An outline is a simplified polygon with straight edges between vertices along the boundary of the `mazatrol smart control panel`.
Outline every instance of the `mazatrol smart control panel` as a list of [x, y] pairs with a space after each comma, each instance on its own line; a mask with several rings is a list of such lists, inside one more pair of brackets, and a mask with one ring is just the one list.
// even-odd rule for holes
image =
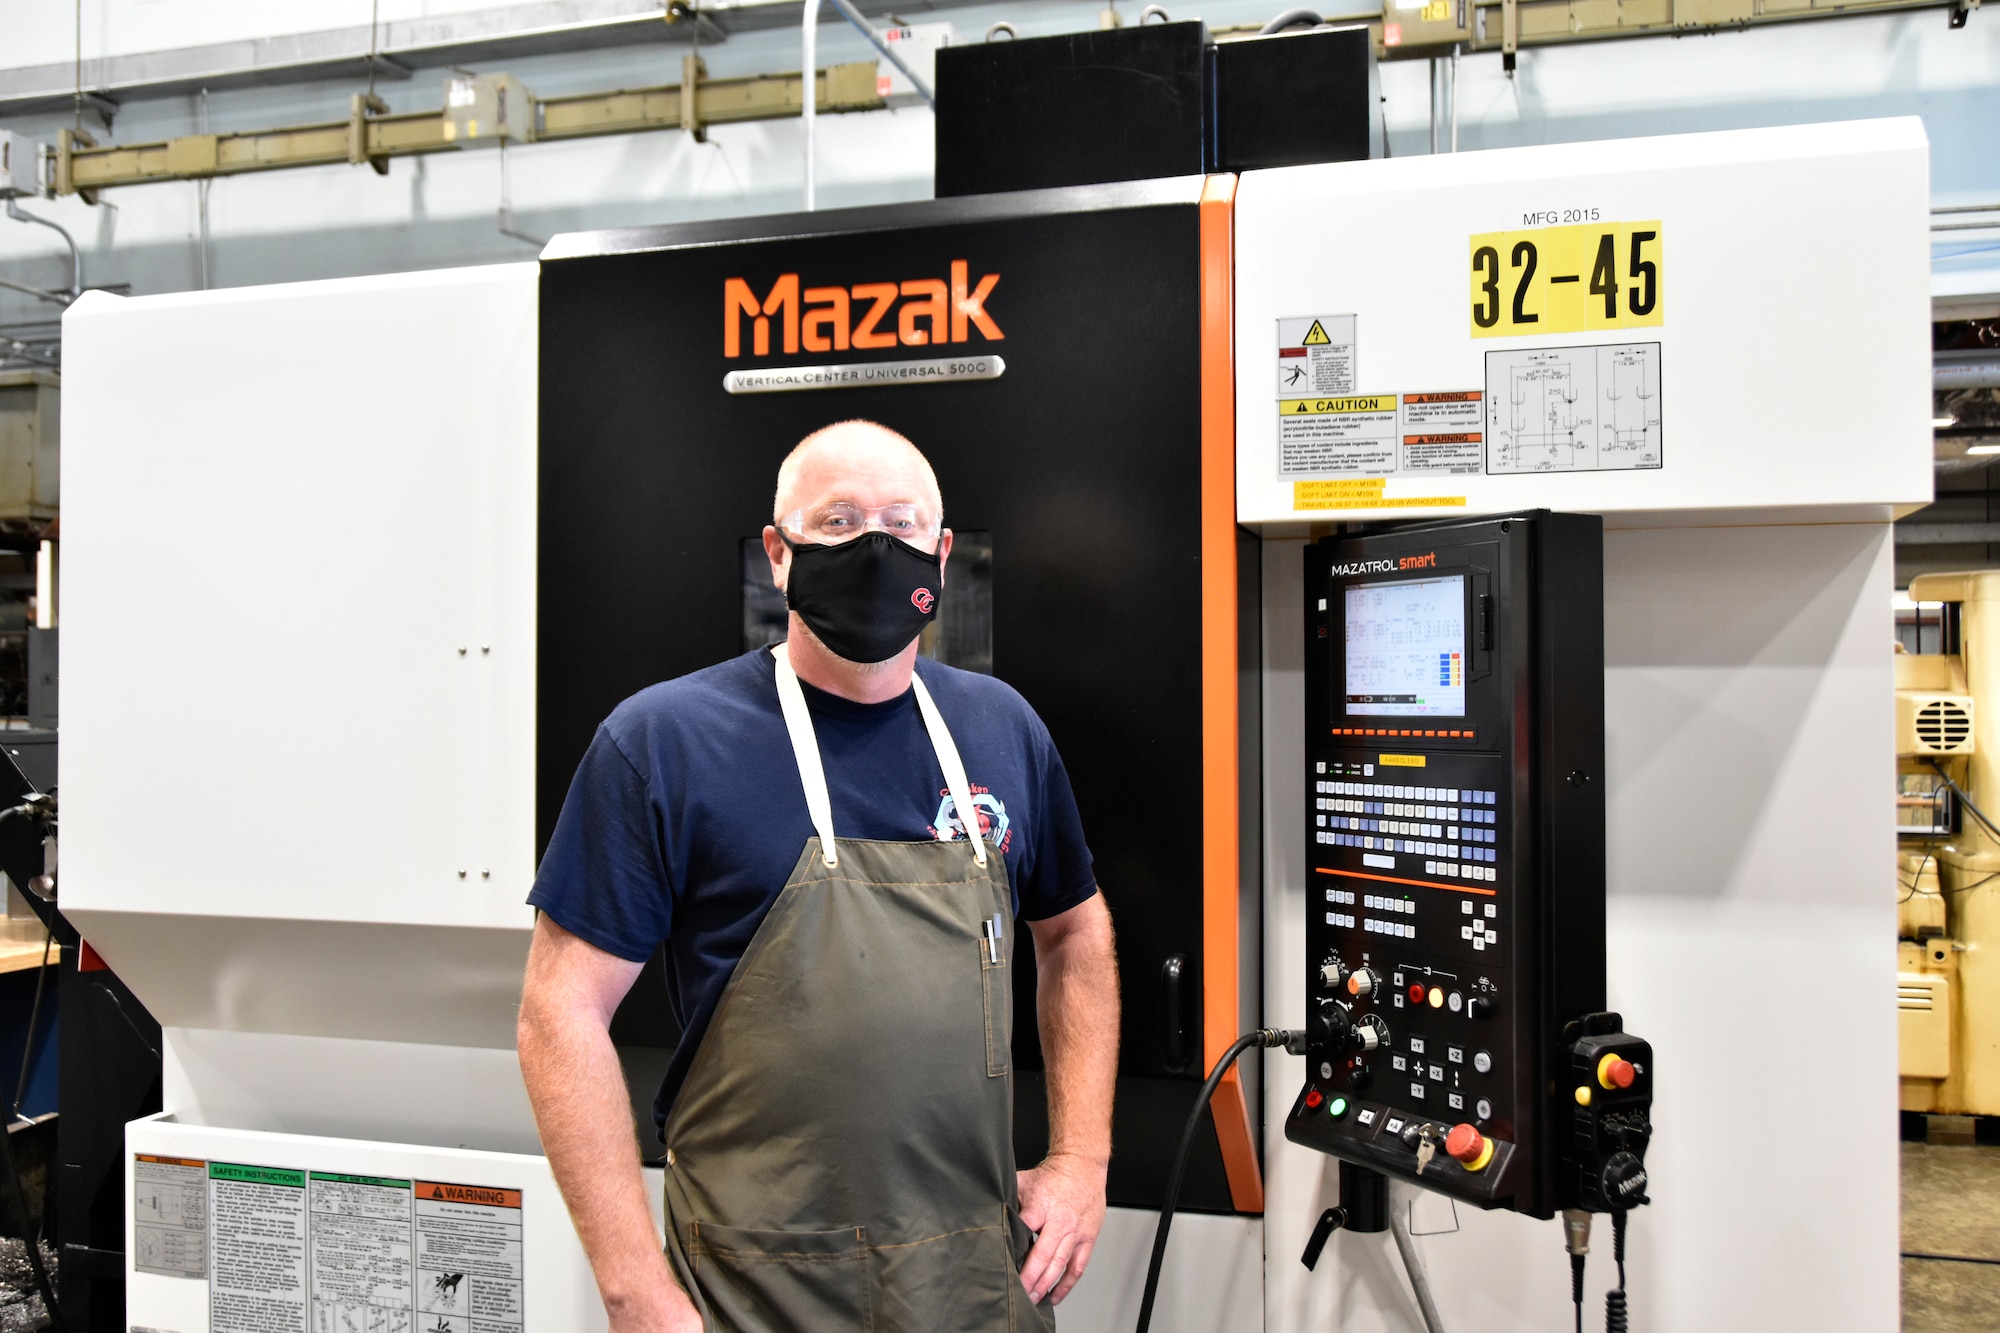
[[1602, 530], [1598, 518], [1537, 512], [1476, 522], [1415, 526], [1323, 540], [1307, 550], [1307, 767], [1302, 783], [1309, 831], [1307, 948], [1308, 1076], [1286, 1122], [1292, 1140], [1478, 1203], [1546, 1215], [1574, 1190], [1559, 1162], [1574, 1121], [1551, 1082], [1564, 1069], [1564, 1025], [1604, 1007]]

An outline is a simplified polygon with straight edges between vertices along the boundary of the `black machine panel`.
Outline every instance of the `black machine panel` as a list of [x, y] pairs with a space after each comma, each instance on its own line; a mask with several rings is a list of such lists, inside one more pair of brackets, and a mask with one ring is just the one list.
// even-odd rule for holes
[[1378, 126], [1373, 56], [1367, 27], [1326, 28], [1212, 42], [1203, 23], [1190, 21], [947, 47], [937, 53], [935, 191], [941, 197], [1369, 158]]
[[[741, 653], [756, 607], [745, 607], [742, 543], [768, 523], [777, 464], [806, 433], [838, 420], [870, 417], [910, 436], [934, 463], [953, 530], [980, 534], [987, 555], [990, 670], [1022, 692], [1049, 726], [1071, 774], [1103, 889], [1117, 917], [1125, 992], [1112, 1202], [1152, 1205], [1202, 1074], [1174, 1046], [1201, 1050], [1203, 767], [1188, 761], [1184, 738], [1201, 728], [1201, 551], [1192, 527], [1201, 495], [1198, 178], [564, 237], [542, 265], [538, 832], [545, 845], [575, 767], [600, 719], [633, 691]], [[945, 382], [920, 377], [789, 392], [728, 392], [730, 372], [997, 356], [999, 377]], [[1030, 949], [1016, 953], [1020, 1152], [1033, 1161], [1043, 1124]], [[654, 969], [619, 1014], [619, 1040], [669, 1047], [677, 1035]], [[1231, 1209], [1220, 1151], [1211, 1129], [1189, 1169], [1195, 1208]], [[930, 302], [956, 286], [982, 298], [986, 320], [930, 321]], [[833, 288], [848, 294], [845, 327], [804, 320], [799, 311], [826, 308]], [[1178, 995], [1162, 995], [1162, 967], [1176, 954], [1188, 960]], [[1164, 1032], [1175, 999], [1190, 1033]], [[734, 282], [758, 304], [745, 315]]]
[[1478, 1204], [1543, 1215], [1575, 1203], [1576, 1177], [1560, 1164], [1573, 1153], [1575, 1090], [1567, 1086], [1569, 1025], [1604, 1008], [1602, 524], [1594, 517], [1541, 513], [1409, 528], [1324, 540], [1307, 550], [1308, 885], [1308, 1077], [1286, 1120], [1292, 1140]]

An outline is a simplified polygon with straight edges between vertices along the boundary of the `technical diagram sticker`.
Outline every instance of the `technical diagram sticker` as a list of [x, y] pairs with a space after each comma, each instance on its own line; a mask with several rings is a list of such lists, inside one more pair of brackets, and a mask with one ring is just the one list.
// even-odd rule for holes
[[134, 1267], [138, 1272], [192, 1279], [207, 1279], [208, 1190], [206, 1161], [138, 1154], [133, 1158]]
[[1355, 392], [1355, 315], [1347, 314], [1278, 319], [1278, 338], [1276, 395], [1280, 400], [1313, 396], [1350, 395]]
[[312, 1333], [412, 1333], [414, 1317], [413, 1191], [412, 1181], [313, 1171], [309, 1178]]
[[1663, 465], [1660, 342], [1498, 351], [1486, 353], [1486, 471], [1490, 474], [1657, 469]]

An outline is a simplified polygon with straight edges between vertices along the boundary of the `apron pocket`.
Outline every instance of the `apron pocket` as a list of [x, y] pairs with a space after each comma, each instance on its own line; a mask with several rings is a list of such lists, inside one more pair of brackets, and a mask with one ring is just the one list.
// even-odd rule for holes
[[872, 1252], [876, 1282], [873, 1313], [875, 1333], [1015, 1333], [1020, 1326], [1015, 1315], [1027, 1305], [1007, 1232], [995, 1224], [904, 1243], [876, 1247]]
[[1010, 974], [1005, 954], [997, 963], [990, 960], [985, 941], [979, 941], [988, 1077], [1002, 1077], [1010, 1072], [1011, 995], [1008, 980]]
[[695, 1277], [718, 1329], [733, 1333], [763, 1333], [767, 1330], [867, 1330], [873, 1328], [865, 1230], [859, 1227], [822, 1231], [769, 1231], [744, 1229], [699, 1222], [691, 1224], [688, 1249]]

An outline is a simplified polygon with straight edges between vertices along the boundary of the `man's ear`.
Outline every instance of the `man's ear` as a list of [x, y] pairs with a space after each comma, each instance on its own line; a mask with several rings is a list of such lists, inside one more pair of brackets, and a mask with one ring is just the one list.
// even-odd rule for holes
[[940, 588], [944, 587], [945, 577], [945, 567], [952, 547], [953, 537], [952, 529], [944, 528], [941, 533], [938, 551], [939, 563], [939, 584]]
[[767, 524], [762, 533], [762, 542], [770, 563], [773, 586], [781, 590], [785, 587], [789, 550], [775, 526]]

